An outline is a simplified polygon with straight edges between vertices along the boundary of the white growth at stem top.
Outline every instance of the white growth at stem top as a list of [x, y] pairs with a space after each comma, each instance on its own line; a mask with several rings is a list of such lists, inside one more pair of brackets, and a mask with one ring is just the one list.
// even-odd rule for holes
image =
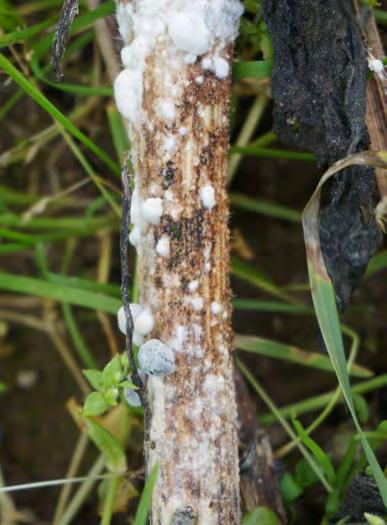
[[[223, 48], [229, 43], [233, 42], [237, 34], [240, 16], [244, 13], [242, 3], [238, 0], [186, 0], [183, 9], [181, 0], [136, 0], [130, 3], [117, 1], [117, 23], [125, 45], [120, 56], [125, 68], [115, 80], [114, 89], [117, 106], [122, 115], [136, 126], [142, 119], [143, 76], [148, 55], [152, 53], [157, 37], [162, 35], [169, 36], [172, 48], [176, 49], [176, 57], [180, 56], [182, 64], [195, 62], [197, 57], [214, 51], [215, 47]], [[213, 70], [220, 80], [228, 75], [228, 62], [218, 56], [213, 63]], [[173, 111], [164, 106], [166, 119], [173, 119]]]
[[138, 353], [138, 361], [142, 370], [146, 373], [157, 376], [165, 376], [173, 373], [176, 369], [175, 360], [173, 349], [161, 341], [156, 339], [150, 339], [141, 346]]

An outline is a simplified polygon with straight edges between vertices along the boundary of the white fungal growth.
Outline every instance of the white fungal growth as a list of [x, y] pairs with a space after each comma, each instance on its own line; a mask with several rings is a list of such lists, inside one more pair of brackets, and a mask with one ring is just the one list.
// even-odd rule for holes
[[220, 57], [215, 57], [214, 60], [214, 70], [215, 74], [218, 79], [223, 79], [228, 77], [229, 73], [229, 66], [228, 62], [224, 59]]
[[198, 290], [199, 286], [199, 281], [197, 280], [192, 280], [188, 285], [188, 290], [192, 293], [196, 292]]
[[202, 59], [201, 64], [203, 68], [203, 69], [208, 70], [212, 70], [213, 68], [213, 63], [211, 58], [207, 57], [206, 57]]
[[134, 332], [142, 336], [146, 336], [152, 331], [154, 324], [154, 319], [152, 313], [148, 307], [142, 307], [141, 311], [134, 317]]
[[114, 84], [114, 92], [117, 108], [124, 118], [134, 121], [138, 119], [139, 115], [142, 96], [143, 91], [142, 76], [141, 72], [137, 70], [123, 69], [116, 78]]
[[212, 302], [211, 305], [211, 312], [213, 315], [217, 315], [221, 313], [223, 309], [222, 305], [217, 302]]
[[[126, 333], [126, 318], [124, 308], [125, 307], [121, 306], [117, 313], [117, 318], [119, 330], [125, 335]], [[130, 305], [130, 309], [132, 316], [133, 320], [133, 322], [142, 310], [144, 308], [139, 304], [135, 303], [131, 303]]]
[[157, 226], [160, 222], [161, 217], [163, 213], [163, 206], [161, 198], [148, 198], [143, 202], [141, 207], [143, 218], [149, 223]]
[[202, 310], [203, 306], [203, 299], [199, 296], [195, 297], [187, 297], [186, 300], [187, 303], [190, 304], [195, 311], [199, 311]]
[[188, 128], [184, 127], [180, 127], [179, 129], [179, 133], [182, 137], [183, 136], [187, 135], [188, 131]]
[[124, 388], [123, 393], [124, 393], [124, 397], [129, 406], [136, 408], [141, 406], [141, 401], [139, 396], [136, 390], [128, 388]]
[[176, 117], [176, 110], [174, 102], [171, 100], [161, 100], [158, 105], [159, 110], [162, 117], [167, 120], [169, 121], [173, 121]]
[[170, 239], [168, 235], [162, 235], [160, 239], [158, 241], [156, 247], [156, 252], [163, 257], [168, 258], [170, 255]]
[[140, 243], [142, 236], [141, 228], [137, 226], [134, 226], [128, 236], [130, 242], [133, 246], [137, 247]]
[[203, 84], [204, 80], [204, 77], [202, 75], [198, 75], [200, 76], [195, 77], [195, 82], [198, 84]]
[[386, 78], [383, 60], [370, 58], [368, 60], [368, 65], [369, 69], [375, 73], [379, 78], [384, 79]]
[[190, 65], [191, 64], [195, 63], [197, 56], [192, 54], [187, 54], [186, 56], [185, 54], [184, 61], [185, 63]]
[[207, 209], [211, 211], [213, 207], [214, 207], [216, 203], [215, 196], [215, 191], [212, 185], [208, 184], [207, 184], [200, 189], [200, 197], [202, 205]]
[[167, 136], [164, 140], [164, 148], [165, 152], [170, 153], [174, 151], [176, 147], [176, 141], [175, 137], [171, 136]]
[[[181, 56], [165, 54], [171, 68], [177, 68], [184, 63], [191, 64], [195, 62], [197, 57], [210, 52], [216, 44], [223, 47], [234, 40], [237, 34], [239, 19], [244, 10], [240, 0], [198, 0], [189, 6], [188, 3], [175, 0], [143, 0], [130, 3], [117, 1], [117, 23], [125, 46], [121, 54], [122, 63], [126, 69], [119, 74], [115, 82], [114, 89], [117, 106], [121, 114], [136, 127], [145, 116], [142, 110], [143, 78], [147, 58], [153, 51], [157, 37], [169, 35], [176, 52], [185, 54]], [[203, 69], [212, 69], [220, 79], [227, 76], [224, 64], [213, 65], [211, 59], [206, 57], [202, 62]], [[185, 8], [181, 8], [184, 3]]]
[[168, 30], [171, 38], [177, 49], [196, 56], [206, 53], [209, 49], [211, 44], [211, 35], [200, 10], [195, 8], [195, 9], [182, 11], [172, 14], [168, 22]]
[[154, 376], [164, 376], [172, 374], [176, 369], [174, 352], [170, 347], [161, 341], [156, 339], [150, 339], [140, 347], [138, 354], [138, 362], [144, 372]]
[[119, 31], [121, 36], [124, 41], [130, 40], [132, 35], [132, 21], [125, 8], [125, 4], [119, 3], [117, 7], [117, 11], [116, 15], [118, 26]]

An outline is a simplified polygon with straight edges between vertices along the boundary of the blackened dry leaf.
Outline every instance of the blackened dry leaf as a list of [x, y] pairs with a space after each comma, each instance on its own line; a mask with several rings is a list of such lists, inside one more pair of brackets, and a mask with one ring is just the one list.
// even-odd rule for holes
[[[355, 16], [352, 0], [264, 0], [265, 17], [272, 37], [274, 52], [273, 76], [274, 120], [275, 128], [281, 139], [288, 143], [314, 152], [320, 165], [328, 166], [350, 154], [367, 150], [369, 143], [369, 136], [365, 124], [367, 63], [362, 39]], [[369, 167], [352, 166], [342, 171], [330, 184], [329, 193], [326, 197], [327, 205], [321, 213], [320, 228], [321, 247], [327, 269], [334, 285], [339, 308], [344, 308], [354, 290], [358, 287], [369, 260], [381, 245], [382, 235], [371, 212], [371, 220], [364, 220], [364, 209], [374, 211], [378, 198], [373, 169]]]
[[59, 21], [57, 27], [52, 49], [52, 62], [53, 76], [55, 80], [59, 81], [62, 75], [61, 70], [61, 61], [64, 54], [72, 23], [74, 19], [79, 13], [79, 0], [65, 0], [63, 4]]

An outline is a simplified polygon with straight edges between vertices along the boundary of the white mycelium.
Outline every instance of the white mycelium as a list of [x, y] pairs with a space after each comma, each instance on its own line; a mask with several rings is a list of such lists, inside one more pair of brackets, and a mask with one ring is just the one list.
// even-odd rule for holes
[[[188, 67], [195, 62], [197, 57], [212, 52], [216, 44], [221, 49], [236, 38], [239, 19], [243, 11], [243, 5], [237, 0], [197, 0], [193, 2], [186, 2], [183, 9], [181, 0], [136, 0], [131, 3], [117, 2], [117, 23], [125, 45], [121, 57], [125, 69], [117, 76], [114, 89], [117, 106], [122, 115], [137, 126], [142, 117], [143, 76], [147, 57], [151, 54], [157, 37], [164, 36], [169, 38], [177, 53], [181, 52], [181, 59]], [[222, 58], [217, 57], [213, 64], [211, 57], [205, 57], [202, 62], [203, 68], [213, 70], [219, 79], [229, 75]]]
[[161, 217], [163, 213], [163, 207], [161, 198], [147, 198], [142, 204], [142, 210], [143, 218], [149, 223], [157, 226], [160, 222]]
[[156, 247], [156, 252], [163, 257], [168, 258], [170, 255], [170, 239], [168, 235], [162, 235], [160, 239], [158, 241]]
[[207, 184], [200, 189], [200, 197], [202, 205], [207, 209], [211, 211], [213, 207], [214, 207], [216, 203], [215, 196], [215, 191], [212, 185], [208, 184]]

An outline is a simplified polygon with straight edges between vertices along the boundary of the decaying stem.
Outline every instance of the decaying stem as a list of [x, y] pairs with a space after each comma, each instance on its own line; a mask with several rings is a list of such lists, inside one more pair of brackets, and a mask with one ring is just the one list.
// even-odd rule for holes
[[238, 454], [236, 424], [237, 420], [232, 362], [230, 355], [232, 342], [229, 267], [228, 201], [226, 187], [227, 169], [228, 121], [230, 90], [230, 66], [241, 7], [237, 0], [162, 1], [135, 1], [117, 3], [117, 20], [125, 45], [121, 55], [125, 68], [115, 81], [115, 94], [118, 108], [127, 120], [135, 173], [130, 240], [136, 247], [139, 259], [140, 303], [149, 312], [146, 329], [140, 330], [138, 345], [144, 339], [158, 339], [174, 350], [176, 371], [166, 377], [146, 375], [147, 396], [151, 414], [145, 449], [148, 473], [154, 464], [159, 463], [160, 474], [153, 494], [151, 520], [154, 524], [237, 525], [240, 521]]

